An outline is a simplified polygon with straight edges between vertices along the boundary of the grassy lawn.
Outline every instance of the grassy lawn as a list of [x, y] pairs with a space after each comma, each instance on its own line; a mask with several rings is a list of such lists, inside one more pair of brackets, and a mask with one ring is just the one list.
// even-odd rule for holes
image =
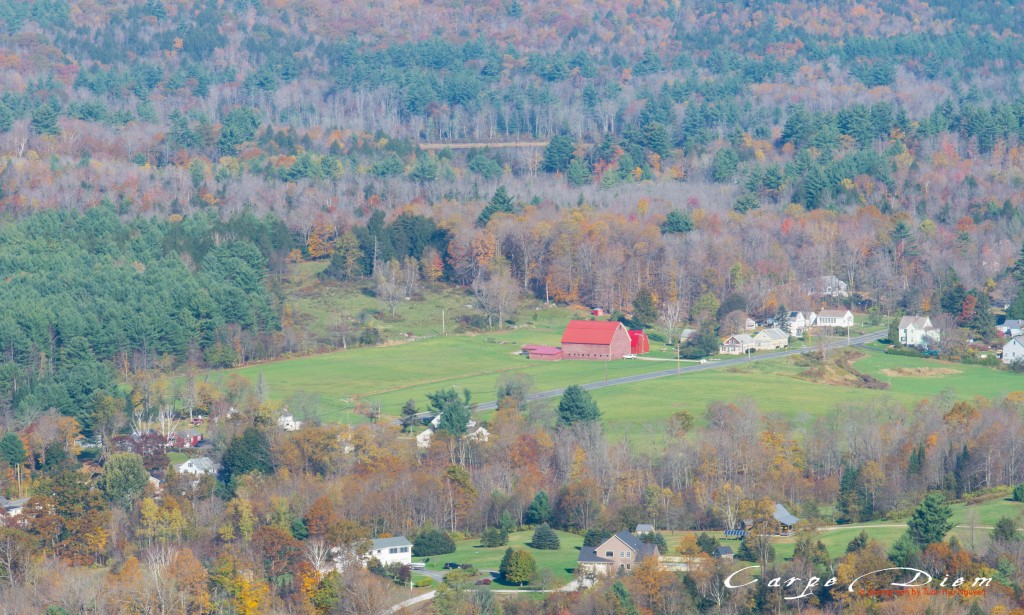
[[167, 455], [171, 466], [177, 465], [183, 463], [189, 459], [189, 457], [186, 453], [180, 452], [168, 452]]
[[470, 564], [482, 571], [489, 570], [497, 571], [508, 546], [514, 549], [525, 548], [535, 558], [538, 570], [550, 570], [559, 584], [567, 583], [572, 580], [583, 538], [577, 535], [556, 530], [560, 540], [560, 550], [539, 550], [531, 548], [527, 543], [532, 539], [533, 531], [514, 532], [510, 534], [507, 546], [490, 548], [482, 547], [478, 538], [457, 541], [457, 550], [453, 553], [423, 558], [414, 558], [414, 561], [426, 561], [428, 569], [442, 571], [445, 562], [454, 562], [460, 564]]
[[[209, 374], [210, 381], [222, 381], [231, 373], [240, 374], [255, 383], [260, 373], [270, 389], [271, 398], [286, 402], [295, 393], [313, 393], [321, 396], [322, 419], [332, 421], [345, 420], [346, 404], [341, 400], [357, 398], [382, 402], [384, 414], [398, 416], [405, 400], [414, 399], [423, 410], [427, 408], [426, 394], [451, 385], [458, 389], [469, 388], [475, 402], [491, 402], [495, 401], [498, 379], [504, 373], [522, 373], [534, 378], [534, 389], [538, 391], [562, 387], [568, 384], [589, 382], [628, 375], [666, 369], [665, 362], [620, 360], [614, 361], [573, 361], [551, 362], [531, 361], [517, 354], [522, 344], [534, 342], [552, 343], [551, 336], [561, 337], [561, 327], [554, 333], [550, 327], [532, 329], [519, 329], [482, 335], [438, 337], [396, 345], [354, 349], [216, 372]], [[562, 324], [569, 318], [565, 311], [560, 309]]]

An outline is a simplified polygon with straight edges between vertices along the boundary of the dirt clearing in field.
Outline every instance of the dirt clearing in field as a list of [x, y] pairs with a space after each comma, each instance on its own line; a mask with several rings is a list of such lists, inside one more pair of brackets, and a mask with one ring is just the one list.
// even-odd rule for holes
[[881, 371], [884, 375], [892, 377], [902, 376], [903, 377], [937, 377], [963, 373], [959, 370], [950, 368], [914, 367], [910, 368], [882, 369]]

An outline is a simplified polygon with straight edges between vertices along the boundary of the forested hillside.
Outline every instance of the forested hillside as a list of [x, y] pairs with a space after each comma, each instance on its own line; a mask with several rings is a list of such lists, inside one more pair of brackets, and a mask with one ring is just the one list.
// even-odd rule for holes
[[[18, 215], [44, 208], [85, 209], [109, 198], [123, 216], [213, 213], [225, 218], [246, 209], [277, 214], [306, 246], [303, 257], [325, 258], [377, 210], [390, 220], [399, 210], [432, 217], [445, 227], [452, 242], [437, 254], [463, 284], [505, 269], [535, 295], [621, 308], [644, 286], [681, 303], [685, 314], [703, 297], [741, 294], [754, 314], [801, 302], [800, 283], [833, 272], [888, 310], [932, 311], [936, 293], [961, 285], [1011, 303], [1017, 284], [1003, 275], [1019, 248], [1024, 110], [1020, 79], [1024, 9], [1017, 3], [802, 3], [530, 2], [444, 3], [74, 2], [4, 2], [0, 113], [3, 208]], [[419, 150], [418, 143], [512, 142], [551, 141], [547, 147]], [[508, 187], [507, 203], [479, 214], [500, 184]]]
[[[1024, 360], [1001, 365], [997, 352], [1021, 327], [995, 318], [1024, 319], [1024, 4], [1010, 1], [918, 1], [434, 0], [0, 0], [0, 613], [377, 614], [432, 585], [434, 599], [418, 608], [437, 614], [875, 612], [1016, 613], [1024, 585], [1024, 396], [1016, 382]], [[856, 332], [890, 339], [854, 350], [828, 346], [826, 325], [791, 343], [813, 353], [763, 361], [703, 362], [747, 323], [825, 307], [857, 311]], [[520, 343], [555, 343], [568, 317], [594, 313], [650, 330], [651, 360], [533, 363], [516, 354]], [[567, 585], [581, 551], [648, 522], [661, 553], [584, 592]], [[845, 589], [853, 580], [901, 567], [990, 582], [980, 594], [856, 595]], [[797, 601], [779, 584], [724, 591], [731, 570], [757, 563], [764, 576], [840, 578]], [[428, 571], [363, 559], [374, 539], [407, 537]], [[901, 315], [921, 315], [924, 352], [900, 344]], [[556, 589], [540, 600], [490, 593], [491, 585]], [[724, 530], [740, 528], [734, 560], [713, 555]], [[253, 363], [330, 349], [348, 351], [266, 366]], [[686, 573], [660, 567], [661, 556], [674, 557]], [[413, 338], [393, 348], [353, 349]], [[583, 390], [601, 377], [614, 388]], [[560, 400], [543, 392], [569, 386]]]

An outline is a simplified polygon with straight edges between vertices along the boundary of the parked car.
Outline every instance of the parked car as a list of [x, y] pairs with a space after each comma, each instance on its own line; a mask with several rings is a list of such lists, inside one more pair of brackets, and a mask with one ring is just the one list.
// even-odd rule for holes
[[623, 359], [636, 359], [638, 355], [634, 354], [625, 354], [624, 356], [623, 354]]
[[423, 570], [427, 567], [426, 566], [425, 562], [412, 562], [409, 567], [413, 570]]
[[447, 570], [451, 570], [460, 568], [460, 564], [452, 562], [448, 562], [444, 564], [443, 569]]

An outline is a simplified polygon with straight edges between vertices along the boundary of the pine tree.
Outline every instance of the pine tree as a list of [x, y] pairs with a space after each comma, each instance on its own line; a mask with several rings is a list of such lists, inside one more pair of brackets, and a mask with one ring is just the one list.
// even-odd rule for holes
[[506, 187], [503, 185], [498, 188], [488, 204], [481, 213], [477, 220], [477, 226], [482, 228], [486, 226], [492, 216], [497, 213], [515, 213], [515, 201], [508, 193]]
[[579, 158], [574, 158], [567, 169], [567, 179], [570, 185], [577, 186], [581, 186], [589, 184], [592, 180], [592, 173], [589, 164]]
[[10, 130], [13, 124], [14, 116], [10, 108], [4, 103], [0, 101], [0, 132], [6, 132]]
[[633, 320], [645, 325], [655, 322], [657, 318], [657, 312], [653, 296], [649, 289], [645, 288], [641, 288], [637, 293], [633, 301]]
[[571, 163], [575, 149], [575, 145], [571, 137], [563, 134], [553, 136], [544, 152], [542, 166], [543, 170], [549, 172], [565, 172]]
[[689, 213], [678, 210], [673, 210], [667, 214], [665, 221], [660, 226], [661, 234], [676, 234], [687, 233], [693, 230], [693, 223]]
[[907, 534], [921, 550], [931, 544], [941, 542], [945, 536], [954, 526], [949, 520], [953, 513], [941, 492], [930, 492], [914, 511], [907, 524]]
[[547, 494], [543, 489], [535, 495], [535, 497], [524, 513], [524, 520], [526, 524], [531, 525], [542, 524], [548, 522], [552, 514], [552, 508]]
[[1015, 520], [1009, 517], [1001, 517], [995, 525], [991, 535], [993, 541], [1016, 542], [1022, 539]]
[[535, 529], [530, 545], [532, 548], [542, 550], [558, 550], [560, 547], [560, 541], [557, 533], [553, 530], [545, 523]]
[[61, 129], [57, 122], [59, 114], [59, 110], [57, 106], [51, 103], [48, 103], [35, 108], [32, 113], [32, 117], [30, 125], [33, 132], [42, 135], [46, 135], [57, 136], [61, 134]]
[[414, 399], [409, 399], [402, 407], [401, 421], [402, 431], [406, 432], [417, 422], [416, 415], [419, 413]]
[[588, 392], [578, 385], [571, 385], [565, 389], [557, 410], [559, 424], [565, 426], [580, 422], [597, 422], [600, 418], [601, 414], [597, 405]]

